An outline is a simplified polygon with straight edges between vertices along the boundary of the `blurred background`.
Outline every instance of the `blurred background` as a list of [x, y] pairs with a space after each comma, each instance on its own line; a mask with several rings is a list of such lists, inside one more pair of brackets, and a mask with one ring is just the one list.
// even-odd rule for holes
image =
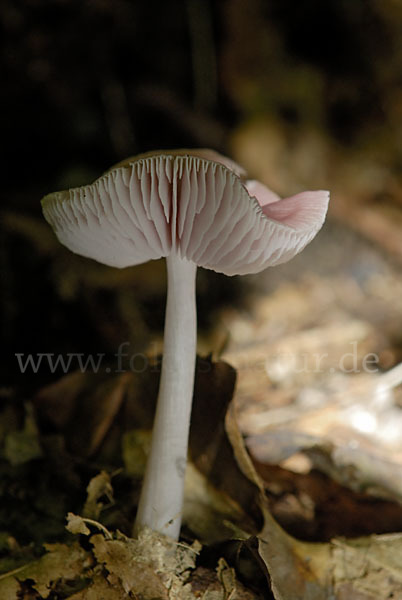
[[[401, 235], [402, 107], [402, 5], [396, 0], [327, 0], [305, 0], [296, 4], [285, 0], [202, 0], [142, 1], [3, 0], [0, 9], [1, 40], [1, 111], [0, 116], [2, 180], [1, 201], [1, 313], [3, 336], [2, 380], [5, 385], [22, 382], [14, 353], [112, 351], [118, 341], [129, 339], [135, 349], [144, 348], [162, 327], [164, 304], [164, 266], [155, 265], [119, 273], [74, 256], [60, 247], [42, 218], [39, 200], [48, 192], [88, 183], [121, 158], [157, 148], [210, 147], [230, 155], [281, 195], [308, 189], [327, 188], [332, 191], [331, 219], [357, 231], [395, 262], [402, 261]], [[216, 308], [243, 295], [238, 286], [250, 284], [202, 272], [199, 277], [200, 326], [211, 327]], [[344, 268], [361, 247], [341, 229], [331, 235], [328, 253], [311, 251], [311, 262], [321, 266], [321, 273]], [[377, 267], [378, 258], [371, 252], [363, 265], [350, 267], [355, 275]], [[283, 274], [269, 271], [268, 288]], [[300, 261], [290, 271], [300, 277]], [[394, 336], [401, 336], [401, 330], [392, 325]]]
[[[29, 369], [22, 373], [15, 354], [60, 353], [104, 354], [112, 359], [122, 341], [130, 354], [161, 351], [166, 285], [163, 260], [124, 270], [112, 269], [72, 254], [59, 244], [41, 214], [40, 199], [49, 192], [89, 183], [112, 165], [129, 156], [155, 149], [210, 147], [230, 156], [282, 196], [322, 187], [332, 192], [328, 222], [313, 243], [291, 263], [251, 277], [230, 278], [200, 269], [198, 277], [199, 352], [221, 356], [237, 368], [239, 423], [256, 460], [283, 468], [274, 485], [274, 473], [267, 473], [274, 515], [293, 532], [309, 539], [329, 538], [335, 533], [402, 530], [401, 509], [393, 503], [385, 520], [372, 526], [372, 513], [361, 511], [366, 498], [352, 499], [313, 478], [306, 493], [306, 483], [295, 476], [315, 467], [347, 487], [360, 491], [380, 480], [381, 496], [401, 501], [401, 394], [394, 393], [402, 377], [380, 378], [402, 360], [402, 7], [400, 0], [172, 0], [165, 2], [154, 0], [2, 0], [0, 8], [1, 64], [0, 111], [1, 166], [0, 251], [2, 351], [0, 385], [2, 398], [23, 400], [63, 375], [63, 369], [42, 365], [36, 373]], [[325, 445], [314, 455], [299, 452], [336, 433], [338, 448], [349, 448], [350, 439], [371, 451], [384, 443], [383, 458], [398, 458], [391, 469], [368, 474], [358, 456], [358, 483], [336, 464]], [[339, 518], [335, 529], [330, 515], [320, 522], [311, 506], [328, 507], [328, 497], [339, 498]], [[374, 373], [364, 371], [364, 358], [373, 352], [377, 358]], [[318, 371], [308, 357], [328, 353]], [[274, 423], [283, 426], [276, 438], [268, 438]], [[388, 395], [377, 395], [379, 381]], [[342, 459], [349, 465], [356, 459], [348, 455]], [[65, 396], [63, 389], [56, 394], [57, 402]], [[293, 472], [291, 484], [283, 474]], [[379, 515], [377, 504], [368, 509]], [[351, 504], [350, 521], [344, 517]]]

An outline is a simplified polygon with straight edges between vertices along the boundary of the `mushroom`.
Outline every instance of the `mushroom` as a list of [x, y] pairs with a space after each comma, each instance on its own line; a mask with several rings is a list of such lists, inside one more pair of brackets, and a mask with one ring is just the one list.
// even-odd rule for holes
[[140, 155], [118, 164], [90, 185], [47, 195], [42, 201], [44, 215], [61, 242], [74, 252], [105, 264], [121, 268], [166, 256], [168, 282], [162, 369], [150, 451], [136, 518], [135, 531], [147, 526], [178, 540], [180, 529], [196, 356], [196, 309], [195, 286], [197, 265], [228, 275], [255, 273], [291, 259], [314, 237], [324, 223], [330, 193], [323, 191], [308, 191], [282, 200], [261, 183], [247, 180], [244, 172], [237, 164], [213, 151], [202, 149], [197, 150], [163, 151]]

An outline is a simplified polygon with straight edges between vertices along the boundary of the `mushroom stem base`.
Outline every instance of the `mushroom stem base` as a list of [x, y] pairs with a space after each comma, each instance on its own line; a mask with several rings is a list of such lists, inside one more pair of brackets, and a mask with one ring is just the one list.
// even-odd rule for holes
[[180, 533], [187, 454], [196, 357], [196, 299], [195, 294], [196, 264], [171, 254], [167, 259], [168, 284], [164, 339], [164, 351], [159, 392], [153, 429], [151, 447], [145, 474], [134, 529], [135, 533], [145, 525], [176, 540]]

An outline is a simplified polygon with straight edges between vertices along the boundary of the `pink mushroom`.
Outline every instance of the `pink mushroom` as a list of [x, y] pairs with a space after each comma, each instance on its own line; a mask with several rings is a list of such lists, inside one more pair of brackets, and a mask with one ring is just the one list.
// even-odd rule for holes
[[259, 182], [246, 180], [244, 171], [235, 163], [210, 149], [154, 152], [131, 158], [111, 169], [91, 185], [51, 194], [42, 199], [43, 213], [61, 242], [72, 251], [105, 264], [121, 268], [142, 263], [151, 259], [166, 257], [168, 280], [162, 371], [151, 446], [136, 519], [136, 530], [146, 525], [177, 540], [180, 532], [184, 481], [193, 390], [196, 353], [196, 307], [195, 290], [196, 268], [200, 266], [228, 275], [256, 273], [268, 267], [285, 262], [301, 251], [320, 229], [325, 219], [329, 198], [328, 191], [304, 192], [283, 200]]

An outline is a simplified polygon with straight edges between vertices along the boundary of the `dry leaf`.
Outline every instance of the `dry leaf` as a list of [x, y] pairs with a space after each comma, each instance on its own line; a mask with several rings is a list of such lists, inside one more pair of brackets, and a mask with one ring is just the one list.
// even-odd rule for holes
[[392, 598], [397, 599], [402, 598], [402, 534], [389, 534], [391, 535], [373, 536], [352, 540], [334, 540], [331, 546], [334, 584], [337, 600], [345, 600], [356, 597], [369, 600], [377, 600], [381, 598]]
[[69, 600], [109, 600], [127, 600], [127, 593], [120, 587], [113, 586], [101, 575], [95, 576], [92, 582], [88, 587], [69, 597]]
[[[204, 544], [212, 545], [226, 540], [232, 537], [234, 531], [239, 532], [240, 525], [247, 522], [247, 516], [243, 508], [227, 494], [213, 487], [206, 477], [191, 463], [187, 464], [185, 479], [185, 488], [183, 512], [183, 523], [189, 528], [196, 538]], [[248, 535], [243, 532], [244, 537]]]
[[111, 505], [113, 502], [113, 489], [110, 476], [105, 470], [100, 473], [91, 479], [87, 487], [87, 498], [83, 510], [83, 516], [93, 519], [98, 519], [101, 512], [104, 507], [103, 503], [98, 501], [105, 495]]
[[17, 569], [10, 573], [6, 573], [0, 576], [0, 598], [6, 600], [19, 600], [20, 583], [28, 580], [32, 582], [30, 587], [40, 594], [40, 598], [47, 599], [52, 595], [52, 591], [61, 583], [68, 580], [78, 579], [84, 576], [84, 570], [90, 565], [90, 560], [87, 552], [81, 548], [77, 543], [69, 546], [61, 544], [48, 544], [44, 546], [48, 552], [40, 559]]
[[120, 584], [126, 593], [136, 593], [146, 600], [151, 600], [155, 598], [186, 598], [185, 587], [190, 594], [190, 588], [186, 583], [190, 573], [195, 567], [195, 560], [201, 546], [196, 543], [191, 547], [184, 544], [180, 544], [162, 535], [145, 528], [136, 540], [122, 536], [114, 540], [105, 540], [103, 536], [99, 535], [92, 536], [91, 541], [94, 547], [94, 553], [99, 563], [104, 565], [108, 572], [108, 581], [112, 584]]
[[[326, 600], [330, 598], [337, 600], [376, 600], [380, 598], [402, 598], [402, 534], [395, 534], [376, 536], [347, 541], [336, 539], [326, 544], [301, 542], [288, 534], [276, 523], [269, 511], [263, 489], [261, 489], [261, 507], [264, 513], [265, 524], [259, 536], [258, 551], [266, 566], [275, 600]], [[263, 484], [252, 464], [237, 426], [233, 405], [228, 410], [226, 426], [239, 465], [246, 476], [256, 483], [260, 489]]]
[[66, 528], [69, 532], [73, 534], [77, 534], [90, 535], [91, 532], [85, 523], [83, 518], [70, 512], [69, 512], [67, 516], [67, 523]]

